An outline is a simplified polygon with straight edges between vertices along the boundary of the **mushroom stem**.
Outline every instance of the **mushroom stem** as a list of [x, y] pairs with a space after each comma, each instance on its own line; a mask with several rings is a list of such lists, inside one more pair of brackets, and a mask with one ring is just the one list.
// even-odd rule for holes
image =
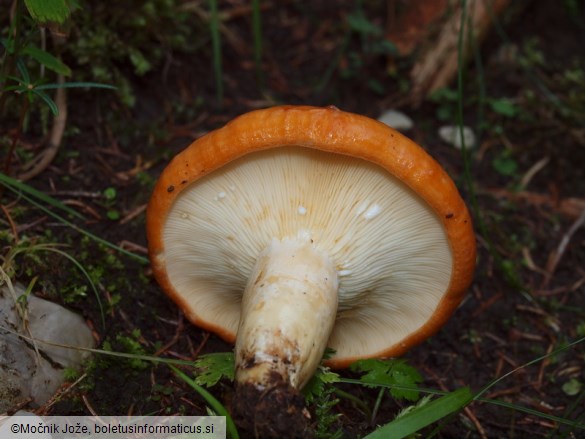
[[[275, 240], [260, 254], [253, 269], [243, 296], [241, 317], [236, 340], [236, 398], [245, 395], [246, 400], [235, 403], [256, 411], [254, 415], [247, 414], [249, 419], [258, 418], [263, 396], [274, 392], [288, 394], [275, 399], [285, 404], [299, 405], [299, 391], [313, 375], [323, 355], [335, 321], [338, 299], [337, 295], [338, 283], [336, 268], [328, 256], [314, 247], [310, 240]], [[271, 395], [270, 412], [274, 413], [275, 396]], [[290, 413], [290, 407], [282, 407]]]

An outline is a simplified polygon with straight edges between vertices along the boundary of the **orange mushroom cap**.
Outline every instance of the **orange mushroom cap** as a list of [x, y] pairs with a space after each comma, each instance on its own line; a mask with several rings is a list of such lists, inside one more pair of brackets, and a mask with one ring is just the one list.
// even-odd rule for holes
[[[389, 183], [399, 192], [411, 194], [420, 212], [430, 211], [441, 235], [437, 240], [445, 242], [451, 261], [442, 261], [442, 276], [446, 279], [435, 295], [438, 299], [417, 323], [397, 339], [383, 333], [373, 347], [344, 349], [341, 341], [346, 335], [334, 331], [332, 336], [337, 352], [327, 363], [331, 367], [346, 367], [359, 358], [398, 356], [435, 333], [447, 320], [458, 306], [472, 280], [476, 253], [475, 238], [469, 213], [454, 183], [438, 163], [419, 146], [395, 130], [377, 121], [332, 107], [281, 106], [251, 112], [238, 117], [223, 127], [207, 134], [194, 142], [171, 161], [158, 180], [147, 208], [147, 235], [153, 272], [161, 287], [180, 306], [191, 321], [231, 342], [235, 341], [239, 308], [238, 285], [243, 292], [246, 281], [245, 271], [254, 263], [253, 255], [243, 256], [248, 268], [228, 272], [230, 290], [224, 293], [210, 284], [210, 279], [201, 287], [188, 286], [194, 291], [185, 292], [185, 285], [196, 282], [197, 259], [181, 252], [181, 265], [188, 267], [194, 277], [189, 280], [176, 280], [169, 267], [179, 247], [189, 250], [202, 240], [201, 229], [189, 229], [190, 225], [203, 222], [216, 233], [215, 219], [201, 211], [226, 196], [226, 192], [219, 192], [219, 198], [179, 203], [182, 197], [195, 194], [199, 187], [219, 174], [226, 174], [247, 160], [265, 159], [271, 154], [283, 156], [297, 150], [304, 161], [328, 162], [332, 156], [340, 155], [344, 161], [333, 170], [327, 184], [333, 184], [339, 169], [347, 169], [346, 158], [355, 158], [359, 168], [382, 170]], [[355, 328], [366, 328], [372, 324], [364, 320], [370, 311], [351, 311], [356, 295], [345, 305], [340, 293], [338, 321], [354, 313], [360, 321]], [[208, 243], [201, 252], [215, 262], [226, 260], [228, 266], [232, 263], [225, 247], [217, 246], [218, 255], [213, 254], [215, 247]], [[167, 231], [173, 216], [185, 215], [188, 238], [180, 238], [177, 232]], [[294, 211], [287, 218], [287, 233], [294, 233], [296, 221], [307, 221], [299, 206], [287, 202]], [[224, 313], [213, 301], [217, 298], [229, 302], [230, 310]], [[395, 272], [389, 277], [398, 278], [406, 266], [397, 260]], [[367, 206], [356, 206], [354, 201], [351, 212], [362, 215]], [[340, 268], [340, 292], [344, 285], [343, 268], [344, 261], [337, 261]], [[267, 235], [256, 246], [261, 250], [273, 237]], [[342, 199], [350, 191], [346, 186], [336, 189]], [[197, 212], [192, 220], [184, 210], [191, 207]], [[262, 214], [258, 213], [258, 222], [270, 213], [264, 205]], [[391, 222], [391, 216], [380, 220], [380, 228]], [[362, 334], [355, 343], [366, 344], [366, 336]], [[229, 252], [244, 245], [231, 242]], [[415, 253], [424, 261], [425, 256], [419, 247]], [[228, 194], [243, 189], [238, 187], [229, 187]], [[380, 206], [375, 204], [376, 209], [368, 211], [377, 215]], [[389, 303], [383, 312], [388, 313], [393, 306]], [[252, 220], [251, 229], [261, 227]], [[179, 243], [175, 244], [170, 241], [176, 235]], [[326, 223], [316, 235], [322, 236]], [[200, 302], [198, 295], [210, 296]], [[434, 270], [425, 266], [423, 274]], [[289, 215], [281, 209], [279, 216]], [[393, 247], [406, 246], [401, 242]], [[401, 228], [409, 221], [403, 220]], [[375, 258], [383, 259], [383, 253]], [[263, 187], [272, 185], [265, 182]], [[402, 252], [398, 259], [405, 257]]]

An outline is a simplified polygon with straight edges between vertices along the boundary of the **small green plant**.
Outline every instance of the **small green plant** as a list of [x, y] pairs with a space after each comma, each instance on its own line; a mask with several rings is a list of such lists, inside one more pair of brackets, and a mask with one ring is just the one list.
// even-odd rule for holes
[[[86, 230], [78, 226], [71, 221], [74, 219], [84, 219], [83, 215], [64, 204], [58, 200], [28, 185], [6, 175], [0, 172], [0, 185], [11, 192], [17, 197], [21, 198], [40, 210], [55, 220], [103, 246], [114, 250], [118, 253], [126, 255], [143, 264], [148, 264], [148, 259], [140, 255], [128, 251]], [[55, 212], [53, 209], [57, 210], [59, 213]]]
[[80, 371], [75, 368], [69, 367], [68, 367], [64, 369], [63, 374], [65, 380], [69, 382], [72, 382], [76, 380], [81, 376]]
[[538, 37], [534, 36], [526, 39], [523, 45], [519, 59], [519, 63], [524, 67], [529, 68], [543, 67], [546, 63], [545, 56], [542, 51], [540, 47], [540, 42]]
[[204, 355], [199, 357], [194, 364], [195, 368], [198, 372], [196, 376], [195, 381], [198, 385], [208, 387], [213, 387], [222, 379], [227, 379], [231, 381], [234, 379], [234, 358], [233, 353], [216, 353]]
[[397, 399], [405, 399], [412, 402], [417, 401], [419, 397], [418, 384], [422, 381], [422, 377], [416, 369], [406, 363], [406, 360], [402, 359], [389, 360], [367, 359], [356, 361], [350, 368], [351, 370], [364, 373], [359, 380], [366, 385], [378, 386], [382, 384], [386, 385], [393, 397]]
[[[170, 368], [180, 378], [197, 392], [208, 404], [212, 411], [210, 414], [222, 416], [226, 416], [227, 431], [231, 439], [238, 439], [239, 435], [236, 426], [226, 408], [210, 393], [204, 388], [180, 370], [171, 365]], [[232, 358], [232, 365], [233, 363], [233, 356]]]
[[[221, 15], [219, 9], [219, 0], [208, 0], [209, 14], [209, 28], [212, 50], [212, 60], [216, 91], [216, 95], [218, 106], [222, 106], [224, 91], [223, 70], [221, 38], [220, 25], [221, 27]], [[260, 0], [251, 0], [252, 16], [252, 23], [254, 62], [257, 85], [261, 89], [263, 88], [264, 76], [262, 66], [262, 33], [260, 7]]]
[[[330, 439], [342, 437], [342, 432], [338, 429], [334, 429], [341, 415], [333, 410], [340, 401], [338, 390], [333, 384], [339, 382], [340, 376], [321, 364], [314, 375], [303, 389], [303, 393], [307, 402], [313, 409], [317, 422], [317, 427], [315, 432], [316, 438], [325, 438]], [[329, 356], [329, 352], [326, 352], [324, 359]]]
[[105, 200], [105, 206], [107, 210], [106, 215], [109, 220], [115, 221], [120, 219], [120, 213], [115, 207], [116, 200], [117, 196], [117, 192], [116, 188], [112, 187], [107, 187], [103, 192], [103, 196]]
[[492, 160], [492, 165], [495, 170], [501, 175], [509, 177], [517, 175], [518, 165], [516, 161], [513, 157], [512, 151], [509, 149], [505, 149]]
[[[467, 386], [450, 392], [418, 388], [423, 377], [403, 359], [391, 360], [379, 360], [375, 359], [359, 360], [351, 366], [352, 370], [362, 373], [359, 379], [344, 378], [326, 368], [321, 366], [303, 391], [311, 408], [317, 417], [317, 425], [321, 425], [316, 433], [317, 438], [336, 438], [341, 436], [339, 431], [331, 431], [339, 417], [332, 412], [340, 398], [347, 396], [355, 402], [360, 403], [354, 396], [338, 389], [335, 384], [342, 383], [378, 388], [383, 392], [387, 391], [395, 398], [417, 403], [403, 409], [394, 420], [380, 427], [365, 437], [369, 439], [404, 438], [416, 433], [429, 426], [458, 412], [474, 401], [496, 405], [526, 413], [581, 430], [585, 430], [585, 426], [582, 422], [569, 420], [501, 401], [481, 398], [488, 390], [517, 371], [547, 359], [556, 358], [568, 349], [585, 341], [585, 337], [574, 341], [565, 343], [553, 351], [538, 357], [489, 383], [477, 393], [473, 394]], [[195, 364], [195, 379], [190, 378], [182, 372], [171, 366], [177, 375], [187, 382], [213, 406], [216, 413], [222, 414], [225, 409], [203, 386], [212, 387], [222, 379], [233, 380], [234, 356], [230, 353], [211, 354], [200, 357]], [[581, 392], [583, 384], [577, 380], [568, 380], [562, 389], [567, 393]], [[237, 437], [237, 431], [233, 431], [231, 437]], [[420, 393], [426, 393], [423, 397], [419, 398]]]
[[443, 122], [452, 121], [456, 119], [457, 105], [459, 99], [459, 95], [457, 91], [447, 88], [441, 88], [432, 93], [430, 97], [431, 102], [437, 104], [436, 115], [437, 119]]
[[342, 414], [338, 413], [334, 413], [333, 410], [340, 400], [335, 393], [336, 391], [334, 386], [326, 386], [314, 399], [308, 398], [308, 402], [313, 406], [316, 419], [318, 420], [315, 435], [318, 438], [336, 439], [343, 437], [343, 432], [339, 429], [334, 429]]
[[136, 103], [136, 92], [132, 85], [132, 76], [142, 77], [154, 70], [165, 71], [164, 63], [172, 60], [175, 52], [192, 53], [202, 44], [202, 26], [195, 16], [184, 9], [178, 0], [147, 0], [130, 4], [111, 2], [94, 2], [76, 12], [76, 23], [83, 32], [76, 36], [74, 43], [65, 48], [64, 56], [71, 60], [72, 66], [78, 70], [83, 78], [116, 85], [118, 92], [118, 96], [124, 105], [131, 107]]
[[149, 398], [154, 401], [158, 401], [166, 397], [167, 397], [171, 396], [173, 392], [173, 388], [165, 386], [158, 384], [155, 383], [152, 389], [153, 395]]
[[102, 347], [106, 351], [114, 351], [114, 345], [117, 351], [129, 354], [124, 361], [131, 370], [139, 371], [146, 369], [150, 364], [142, 358], [146, 355], [146, 351], [140, 342], [141, 335], [139, 330], [135, 329], [130, 336], [118, 334], [112, 342], [105, 340]]
[[570, 396], [575, 396], [582, 392], [584, 387], [584, 384], [576, 378], [572, 378], [566, 382], [562, 385], [562, 389], [564, 393]]
[[384, 31], [381, 27], [366, 17], [362, 8], [358, 7], [355, 11], [347, 16], [347, 25], [349, 29], [350, 38], [355, 35], [359, 41], [359, 49], [352, 50], [348, 50], [339, 75], [344, 79], [363, 78], [369, 89], [378, 94], [384, 94], [386, 90], [382, 82], [375, 78], [365, 74], [365, 67], [376, 59], [388, 55], [394, 55], [397, 53], [394, 44], [385, 38]]
[[385, 33], [381, 26], [368, 18], [365, 13], [360, 1], [358, 1], [353, 12], [347, 15], [344, 25], [344, 34], [337, 55], [316, 86], [317, 91], [324, 90], [334, 73], [338, 72], [339, 77], [345, 80], [358, 79], [376, 94], [384, 94], [386, 90], [384, 84], [379, 78], [383, 78], [385, 73], [389, 78], [397, 72], [384, 72], [377, 77], [372, 76], [370, 66], [388, 55], [393, 55], [397, 53], [396, 48], [392, 42], [385, 38]]
[[487, 102], [492, 110], [496, 113], [502, 116], [512, 118], [517, 116], [519, 112], [517, 105], [510, 99], [506, 98], [501, 98], [497, 99], [488, 99]]
[[[85, 298], [89, 284], [101, 311], [102, 324], [104, 321], [104, 316], [100, 296], [97, 289], [96, 282], [92, 278], [84, 266], [79, 261], [64, 250], [62, 245], [57, 244], [53, 242], [47, 242], [47, 239], [41, 236], [33, 237], [22, 237], [18, 242], [14, 242], [8, 246], [6, 252], [0, 256], [2, 263], [2, 270], [11, 278], [17, 278], [20, 276], [25, 275], [36, 280], [40, 272], [48, 269], [48, 258], [46, 258], [46, 253], [51, 253], [55, 256], [61, 257], [70, 262], [78, 271], [80, 275], [78, 282], [71, 282], [68, 286], [71, 290], [69, 294], [59, 291], [64, 302], [68, 303], [81, 297]], [[40, 282], [44, 287], [48, 287], [42, 279]]]
[[[93, 87], [114, 89], [112, 86], [88, 82], [65, 82], [64, 78], [72, 74], [71, 69], [57, 57], [30, 42], [40, 35], [44, 42], [44, 33], [40, 30], [48, 27], [56, 37], [56, 46], [60, 46], [64, 30], [71, 14], [71, 9], [65, 0], [30, 0], [17, 2], [6, 36], [0, 39], [0, 45], [4, 48], [0, 70], [0, 113], [5, 114], [6, 108], [17, 107], [18, 118], [15, 131], [6, 156], [3, 169], [4, 173], [10, 175], [12, 162], [18, 142], [25, 128], [27, 118], [38, 102], [43, 102], [56, 118], [66, 105], [64, 93], [58, 94], [54, 101], [47, 93], [48, 90], [62, 90], [66, 88], [84, 88]], [[45, 166], [52, 160], [58, 148], [65, 124], [64, 119], [56, 119], [53, 142], [55, 143], [40, 161]], [[45, 70], [50, 70], [58, 75], [56, 83], [49, 80]], [[30, 66], [39, 67], [37, 77], [32, 76]], [[11, 97], [18, 103], [14, 105], [7, 105]], [[29, 13], [31, 17], [25, 17], [24, 4]]]
[[[429, 100], [437, 105], [436, 110], [436, 115], [437, 119], [443, 122], [452, 122], [456, 120], [457, 116], [459, 97], [458, 91], [448, 88], [442, 88], [433, 92], [429, 98]], [[512, 119], [520, 115], [521, 110], [515, 101], [508, 98], [503, 97], [501, 98], [486, 98], [485, 102], [493, 113], [497, 115], [508, 119]], [[497, 133], [501, 133], [503, 129], [498, 125], [492, 128]], [[474, 100], [470, 98], [469, 103], [473, 104]]]
[[[359, 383], [367, 387], [380, 387], [380, 394], [372, 411], [354, 396], [335, 387], [335, 384], [343, 381], [337, 373], [333, 372], [326, 367], [320, 366], [315, 374], [303, 390], [307, 403], [315, 413], [317, 429], [315, 433], [317, 438], [334, 438], [341, 437], [341, 432], [334, 429], [340, 415], [333, 410], [341, 398], [347, 398], [361, 407], [364, 412], [371, 418], [376, 414], [384, 394], [388, 391], [392, 397], [409, 401], [416, 401], [419, 397], [418, 383], [422, 381], [421, 375], [404, 360], [382, 360], [370, 359], [358, 361], [351, 366], [351, 370], [362, 373]], [[212, 387], [223, 379], [234, 381], [234, 354], [230, 352], [209, 354], [199, 357], [195, 363], [196, 374], [193, 381], [197, 386]], [[331, 354], [327, 351], [326, 356]]]

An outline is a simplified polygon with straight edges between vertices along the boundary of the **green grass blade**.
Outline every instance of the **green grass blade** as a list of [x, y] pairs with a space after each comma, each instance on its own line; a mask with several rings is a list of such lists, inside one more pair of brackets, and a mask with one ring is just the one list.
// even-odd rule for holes
[[562, 425], [568, 426], [574, 428], [585, 430], [585, 423], [578, 422], [552, 415], [536, 410], [503, 401], [493, 399], [479, 398], [475, 397], [475, 400], [479, 402], [487, 403], [523, 413], [540, 418]]
[[351, 38], [351, 31], [346, 31], [342, 41], [332, 62], [331, 61], [324, 73], [321, 75], [321, 79], [315, 87], [315, 91], [319, 93], [323, 91], [330, 81], [335, 71], [339, 68], [340, 62], [344, 56], [347, 52]]
[[[63, 224], [71, 228], [95, 241], [115, 250], [120, 253], [128, 256], [143, 264], [148, 264], [149, 262], [148, 258], [136, 254], [122, 248], [104, 239], [99, 237], [69, 221], [60, 215], [52, 211], [34, 199], [24, 194], [19, 195], [28, 202]], [[9, 185], [4, 185], [9, 189], [19, 194], [19, 192]], [[4, 183], [3, 177], [9, 178], [0, 173], [0, 183]], [[41, 193], [45, 198], [47, 196]], [[42, 197], [41, 201], [45, 201]], [[75, 215], [79, 217], [79, 214]]]
[[38, 208], [42, 210], [64, 224], [95, 241], [115, 250], [118, 252], [131, 257], [132, 258], [143, 264], [149, 264], [149, 259], [124, 249], [72, 223], [59, 215], [47, 209], [43, 206], [29, 199], [28, 201], [35, 205]]
[[467, 404], [473, 400], [473, 395], [467, 387], [458, 389], [431, 402], [379, 428], [375, 431], [364, 438], [367, 439], [385, 439], [389, 438], [398, 439], [403, 438], [418, 431], [439, 420], [464, 408]]
[[227, 410], [214, 396], [201, 386], [199, 386], [196, 382], [174, 366], [169, 365], [175, 374], [200, 394], [200, 395], [213, 410], [218, 414], [226, 417], [227, 431], [232, 439], [238, 439], [239, 437], [235, 424], [232, 419]]
[[[584, 406], [585, 395], [585, 391], [581, 391], [577, 397], [565, 408], [563, 416], [568, 417], [572, 415], [577, 409]], [[582, 413], [577, 416], [581, 421], [578, 428], [585, 428], [585, 413]]]
[[585, 337], [582, 337], [558, 348], [546, 354], [536, 358], [510, 371], [498, 378], [492, 381], [485, 386], [478, 392], [476, 394], [474, 398], [477, 400], [483, 395], [492, 387], [496, 385], [496, 384], [522, 369], [540, 362], [548, 358], [555, 356], [564, 351], [578, 344], [585, 342]]
[[[512, 370], [489, 383], [473, 396], [473, 401], [478, 402], [496, 405], [551, 421], [561, 425], [585, 430], [585, 423], [563, 418], [545, 413], [532, 409], [498, 400], [481, 397], [491, 388], [506, 378], [524, 368], [535, 364], [560, 353], [572, 347], [585, 342], [585, 337], [582, 337], [558, 348], [549, 353], [536, 358]], [[417, 388], [416, 390], [422, 393], [447, 396], [449, 393], [434, 389], [424, 388]], [[388, 385], [384, 383], [368, 383], [378, 387], [395, 388], [408, 390], [413, 388], [409, 386], [394, 385]], [[363, 381], [356, 379], [344, 378], [340, 378], [339, 382], [349, 384], [365, 385]]]
[[22, 53], [29, 56], [47, 68], [59, 74], [66, 76], [70, 76], [72, 73], [70, 68], [59, 59], [48, 52], [37, 47], [33, 46], [28, 46], [23, 49]]
[[92, 82], [67, 82], [63, 83], [56, 83], [46, 84], [40, 85], [35, 87], [35, 90], [43, 90], [65, 88], [90, 88], [111, 89], [115, 91], [116, 87], [111, 85]]
[[467, 16], [467, 4], [466, 0], [461, 0], [461, 5], [462, 11], [461, 15], [460, 30], [458, 38], [457, 67], [457, 92], [458, 96], [457, 103], [457, 122], [461, 144], [461, 151], [464, 164], [464, 177], [469, 195], [471, 199], [472, 207], [476, 220], [480, 221], [481, 216], [479, 212], [475, 190], [474, 180], [471, 171], [471, 161], [468, 147], [465, 143], [465, 139], [463, 133], [463, 128], [464, 124], [463, 119], [463, 68], [464, 62], [463, 58], [465, 38]]
[[[474, 222], [479, 233], [486, 241], [489, 253], [493, 257], [498, 268], [502, 271], [507, 282], [518, 291], [525, 292], [525, 287], [516, 279], [506, 274], [508, 271], [504, 266], [504, 261], [495, 247], [478, 203], [476, 188], [472, 172], [471, 156], [468, 145], [465, 144], [463, 132], [464, 122], [464, 92], [463, 87], [464, 83], [463, 72], [464, 61], [463, 57], [464, 51], [464, 46], [468, 37], [470, 40], [474, 37], [471, 25], [468, 25], [468, 13], [466, 0], [461, 0], [461, 12], [460, 30], [458, 38], [457, 69], [457, 107], [456, 118], [459, 134], [461, 141], [461, 151], [463, 162], [463, 181], [468, 193], [469, 202], [471, 209]], [[480, 101], [482, 90], [480, 87]], [[484, 116], [480, 112], [480, 118]]]
[[74, 264], [74, 265], [84, 276], [87, 280], [91, 287], [96, 298], [100, 312], [102, 326], [105, 330], [106, 325], [105, 320], [105, 313], [101, 299], [98, 291], [96, 286], [91, 277], [87, 271], [80, 262], [66, 252], [59, 249], [55, 248], [49, 244], [45, 245], [38, 245], [37, 249], [42, 251], [53, 252], [60, 255], [64, 257]]
[[[16, 85], [12, 86], [9, 86], [3, 87], [2, 91], [4, 92], [13, 91], [17, 90], [19, 92], [23, 92], [25, 88], [25, 86], [21, 85]], [[19, 81], [21, 80], [17, 79], [18, 82], [21, 82]], [[13, 79], [9, 77], [8, 79]]]
[[[517, 63], [523, 69], [524, 73], [533, 83], [546, 98], [553, 105], [558, 109], [562, 111], [568, 111], [567, 107], [559, 97], [552, 91], [548, 87], [540, 77], [536, 74], [534, 69], [523, 63]], [[489, 14], [489, 18], [492, 24], [496, 34], [500, 37], [501, 41], [506, 45], [511, 45], [512, 43], [510, 38], [504, 29], [500, 20], [496, 15], [493, 9], [493, 5], [486, 3], [486, 10]]]
[[0, 173], [0, 184], [17, 194], [23, 193], [35, 198], [48, 205], [54, 207], [63, 211], [70, 215], [82, 220], [86, 219], [83, 215], [67, 206], [60, 201], [28, 185], [8, 176], [3, 173]]
[[32, 93], [37, 96], [44, 101], [49, 108], [53, 116], [57, 116], [59, 114], [59, 110], [56, 104], [51, 97], [50, 97], [45, 93], [42, 91], [37, 90], [39, 89], [34, 89], [33, 88]]
[[221, 43], [219, 27], [219, 17], [217, 0], [209, 0], [210, 14], [210, 29], [212, 45], [213, 66], [216, 85], [216, 94], [219, 106], [221, 106], [223, 99], [223, 85], [222, 62]]
[[159, 357], [150, 355], [144, 355], [99, 349], [67, 345], [53, 342], [39, 337], [33, 338], [5, 326], [2, 326], [1, 329], [8, 333], [19, 337], [32, 343], [35, 342], [39, 342], [51, 346], [81, 351], [101, 355], [132, 360], [139, 360], [151, 362], [157, 364], [188, 366], [193, 366], [193, 361]]
[[20, 79], [18, 81], [25, 84], [30, 84], [31, 80], [30, 81], [30, 76], [27, 69], [25, 64], [21, 58], [18, 58], [16, 61], [17, 68], [22, 78], [22, 82]]
[[262, 34], [261, 23], [260, 4], [260, 0], [252, 0], [252, 21], [254, 45], [254, 60], [257, 83], [261, 90], [264, 86], [264, 77], [262, 67]]

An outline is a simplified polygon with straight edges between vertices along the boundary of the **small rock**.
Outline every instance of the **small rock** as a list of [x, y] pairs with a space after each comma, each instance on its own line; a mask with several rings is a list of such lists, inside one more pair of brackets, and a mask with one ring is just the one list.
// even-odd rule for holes
[[[458, 149], [462, 149], [461, 135], [459, 126], [444, 126], [439, 129], [438, 134], [441, 139], [447, 143], [453, 145]], [[465, 143], [465, 148], [474, 148], [475, 146], [476, 138], [473, 130], [469, 127], [463, 125], [463, 136]]]
[[[27, 300], [28, 331], [24, 331], [21, 317], [17, 313], [13, 297], [7, 286], [0, 287], [0, 414], [30, 398], [34, 405], [42, 405], [51, 398], [64, 381], [63, 372], [64, 368], [78, 368], [89, 353], [82, 350], [65, 348], [46, 344], [42, 340], [61, 345], [89, 348], [94, 346], [93, 335], [82, 317], [55, 303], [30, 295]], [[17, 333], [37, 339], [37, 346], [42, 355], [38, 357], [30, 340], [19, 337]], [[25, 293], [25, 288], [17, 283], [14, 287], [17, 298]]]
[[400, 131], [404, 131], [412, 129], [414, 125], [413, 121], [405, 114], [401, 112], [396, 110], [391, 109], [384, 112], [379, 116], [378, 121], [379, 121], [395, 129]]

